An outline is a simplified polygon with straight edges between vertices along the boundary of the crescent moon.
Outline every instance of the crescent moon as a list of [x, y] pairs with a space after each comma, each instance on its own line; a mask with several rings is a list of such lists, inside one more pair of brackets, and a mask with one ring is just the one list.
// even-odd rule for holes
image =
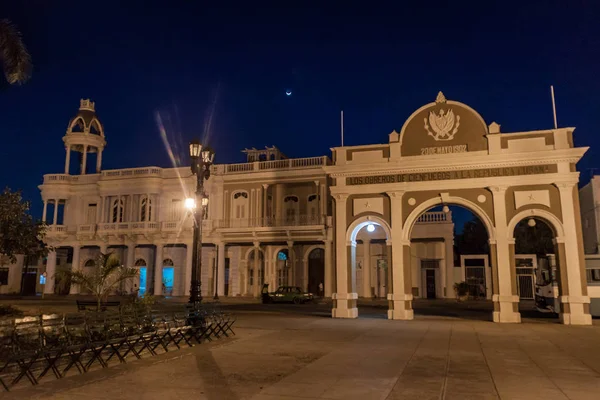
[[287, 96], [291, 96], [292, 92], [293, 91], [287, 90], [286, 93]]

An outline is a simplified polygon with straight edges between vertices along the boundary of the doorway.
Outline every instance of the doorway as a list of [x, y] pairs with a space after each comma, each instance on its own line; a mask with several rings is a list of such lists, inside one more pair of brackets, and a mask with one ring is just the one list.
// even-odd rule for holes
[[144, 265], [144, 267], [139, 267], [139, 275], [138, 279], [139, 279], [138, 285], [139, 289], [139, 295], [143, 296], [146, 292], [147, 286], [147, 269]]
[[308, 265], [308, 283], [307, 288], [308, 292], [322, 296], [323, 294], [319, 289], [319, 285], [322, 283], [324, 286], [324, 250], [320, 248], [316, 248], [310, 252], [309, 256]]
[[172, 267], [163, 267], [163, 275], [162, 279], [163, 283], [163, 295], [166, 296], [172, 296], [173, 291], [174, 273], [174, 268]]
[[435, 274], [436, 270], [434, 269], [427, 269], [425, 270], [426, 280], [426, 293], [427, 299], [435, 299], [436, 297], [436, 283]]

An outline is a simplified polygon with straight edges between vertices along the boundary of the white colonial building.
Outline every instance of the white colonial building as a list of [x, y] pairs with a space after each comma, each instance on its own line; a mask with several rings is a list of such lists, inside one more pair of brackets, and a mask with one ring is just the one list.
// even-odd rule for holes
[[[539, 219], [553, 228], [561, 322], [569, 324], [591, 324], [577, 184], [580, 176], [574, 167], [587, 149], [573, 147], [573, 127], [505, 134], [497, 123], [486, 124], [480, 115], [465, 104], [448, 100], [440, 93], [435, 101], [415, 110], [398, 133], [393, 130], [387, 143], [333, 148], [333, 157], [289, 159], [276, 148], [246, 149], [247, 163], [215, 165], [205, 187], [210, 201], [203, 225], [202, 284], [203, 296], [258, 296], [264, 282], [272, 289], [280, 285], [296, 285], [314, 293], [324, 284], [324, 295], [333, 299], [332, 316], [342, 318], [358, 317], [358, 297], [387, 297], [390, 319], [413, 319], [412, 299], [454, 297], [453, 284], [471, 278], [479, 279], [482, 294], [494, 302], [493, 320], [497, 322], [520, 322], [514, 228], [523, 219]], [[106, 142], [103, 126], [96, 116], [93, 102], [82, 100], [79, 111], [69, 123], [64, 140], [66, 151], [64, 173], [46, 175], [40, 188], [44, 205], [43, 217], [50, 226], [47, 241], [57, 249], [47, 257], [45, 293], [77, 293], [78, 287], [55, 281], [54, 274], [59, 268], [88, 269], [99, 251], [118, 253], [123, 263], [140, 269], [139, 291], [159, 295], [188, 296], [191, 274], [192, 219], [183, 206], [195, 183], [188, 167], [174, 168], [150, 167], [102, 171], [102, 155]], [[486, 227], [490, 248], [489, 263], [477, 264], [455, 261], [452, 242], [453, 224], [447, 205], [461, 205], [476, 214]]]
[[[77, 294], [79, 288], [55, 281], [55, 271], [62, 268], [87, 269], [99, 252], [117, 253], [125, 265], [140, 268], [139, 288], [141, 293], [160, 295], [188, 296], [191, 276], [192, 217], [183, 205], [194, 189], [195, 181], [188, 167], [176, 168], [149, 167], [117, 170], [101, 170], [102, 153], [106, 144], [103, 125], [97, 118], [93, 101], [81, 100], [79, 111], [69, 123], [64, 140], [66, 152], [64, 173], [46, 175], [40, 188], [44, 205], [43, 219], [49, 224], [48, 242], [57, 249], [47, 257], [45, 293]], [[204, 296], [212, 296], [216, 291], [219, 296], [258, 296], [263, 283], [268, 283], [271, 290], [280, 285], [295, 285], [316, 294], [322, 282], [325, 296], [332, 296], [334, 277], [332, 202], [329, 192], [330, 180], [324, 168], [332, 163], [328, 157], [289, 159], [274, 146], [263, 150], [246, 149], [247, 163], [214, 165], [206, 187], [209, 200], [208, 212], [203, 222], [202, 287]], [[450, 213], [430, 212], [420, 217], [414, 248], [415, 285], [423, 295], [427, 292], [426, 282], [417, 273], [421, 259], [441, 274], [430, 289], [429, 297], [453, 297], [453, 225]], [[366, 297], [386, 297], [388, 284], [387, 263], [388, 250], [384, 233], [378, 226], [372, 225], [373, 232], [363, 231], [357, 241], [361, 243], [355, 277], [360, 295]]]

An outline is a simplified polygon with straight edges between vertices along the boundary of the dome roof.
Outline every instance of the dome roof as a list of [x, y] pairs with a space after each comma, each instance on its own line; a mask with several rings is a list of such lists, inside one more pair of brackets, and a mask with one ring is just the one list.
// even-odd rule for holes
[[67, 130], [67, 135], [73, 133], [82, 133], [99, 135], [104, 137], [104, 132], [103, 127], [95, 112], [95, 103], [88, 99], [80, 99], [80, 107], [77, 113], [69, 122]]

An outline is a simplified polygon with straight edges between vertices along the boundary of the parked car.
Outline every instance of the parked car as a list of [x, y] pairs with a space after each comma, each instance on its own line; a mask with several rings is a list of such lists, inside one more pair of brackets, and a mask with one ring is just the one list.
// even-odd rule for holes
[[296, 304], [300, 304], [312, 301], [314, 297], [312, 293], [307, 293], [302, 291], [300, 287], [292, 286], [280, 286], [276, 291], [268, 294], [270, 302], [292, 302]]

